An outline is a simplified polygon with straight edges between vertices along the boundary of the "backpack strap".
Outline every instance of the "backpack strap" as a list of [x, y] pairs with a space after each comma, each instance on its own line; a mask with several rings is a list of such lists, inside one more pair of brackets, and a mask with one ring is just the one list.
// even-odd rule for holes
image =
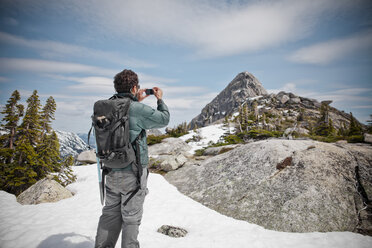
[[129, 201], [133, 198], [142, 187], [141, 180], [143, 174], [143, 170], [140, 159], [140, 149], [139, 142], [145, 135], [145, 129], [142, 129], [140, 133], [137, 137], [132, 143], [133, 144], [131, 145], [136, 147], [136, 163], [135, 163], [138, 171], [137, 174], [137, 181], [138, 185], [136, 189], [130, 193], [130, 195], [123, 204], [124, 208], [126, 206]]
[[90, 129], [88, 133], [88, 149], [91, 150], [90, 141], [90, 137], [93, 126], [93, 124], [92, 124]]
[[137, 176], [138, 178], [139, 187], [141, 188], [141, 180], [143, 172], [142, 163], [141, 165], [140, 151], [140, 147], [139, 143], [142, 138], [146, 135], [145, 129], [142, 129], [140, 133], [134, 141], [132, 142], [132, 146], [135, 146], [136, 148], [135, 152], [136, 154], [136, 165], [138, 172]]

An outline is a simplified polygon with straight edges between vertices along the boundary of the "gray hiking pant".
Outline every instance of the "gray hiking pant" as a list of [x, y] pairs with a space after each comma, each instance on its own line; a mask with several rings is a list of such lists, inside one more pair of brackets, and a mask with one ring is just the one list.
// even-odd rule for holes
[[112, 171], [106, 175], [106, 184], [105, 182], [106, 196], [105, 205], [103, 208], [99, 221], [95, 243], [96, 248], [114, 248], [121, 230], [122, 232], [122, 248], [140, 248], [137, 238], [138, 234], [143, 212], [143, 205], [145, 197], [148, 192], [147, 187], [147, 177], [148, 173], [147, 168], [143, 170], [142, 183], [141, 189], [129, 200], [124, 207], [123, 204], [134, 190], [138, 187], [137, 178], [132, 171]]

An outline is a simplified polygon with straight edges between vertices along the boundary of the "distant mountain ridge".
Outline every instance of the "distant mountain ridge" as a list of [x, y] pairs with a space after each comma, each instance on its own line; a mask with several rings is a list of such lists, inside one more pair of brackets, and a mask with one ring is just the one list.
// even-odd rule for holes
[[[86, 133], [77, 133], [77, 137], [78, 135], [87, 145], [88, 143], [88, 134]], [[92, 130], [91, 136], [89, 141], [89, 145], [93, 148], [97, 147], [95, 145], [95, 138]]]
[[62, 157], [64, 157], [70, 155], [75, 156], [84, 151], [89, 149], [87, 143], [83, 140], [76, 134], [72, 132], [67, 132], [58, 130], [54, 130], [56, 133], [58, 137], [60, 145], [60, 153]]

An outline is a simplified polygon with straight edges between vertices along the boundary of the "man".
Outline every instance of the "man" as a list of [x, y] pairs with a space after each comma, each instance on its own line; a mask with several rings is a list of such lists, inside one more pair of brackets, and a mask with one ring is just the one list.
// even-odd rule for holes
[[[122, 231], [122, 248], [139, 248], [139, 243], [137, 238], [143, 212], [143, 205], [145, 197], [148, 192], [147, 185], [148, 167], [148, 152], [146, 136], [145, 134], [139, 141], [140, 152], [139, 150], [140, 160], [143, 167], [143, 172], [141, 180], [141, 187], [135, 195], [127, 201], [130, 196], [138, 187], [138, 182], [136, 174], [134, 171], [135, 166], [130, 165], [122, 169], [113, 169], [107, 174], [105, 187], [106, 191], [106, 199], [98, 225], [96, 238], [95, 247], [115, 247], [120, 231]], [[157, 110], [153, 109], [145, 104], [139, 103], [144, 99], [149, 96], [144, 94], [146, 89], [140, 89], [137, 74], [130, 70], [124, 70], [115, 76], [114, 81], [114, 86], [118, 96], [130, 97], [133, 100], [129, 108], [129, 124], [130, 142], [132, 142], [138, 137], [142, 130], [165, 127], [169, 121], [169, 111], [162, 99], [163, 92], [159, 87], [153, 87], [154, 94], [157, 99]]]

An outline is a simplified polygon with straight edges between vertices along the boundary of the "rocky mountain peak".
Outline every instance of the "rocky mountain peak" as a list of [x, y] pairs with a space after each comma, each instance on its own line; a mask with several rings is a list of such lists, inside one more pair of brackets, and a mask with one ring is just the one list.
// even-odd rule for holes
[[244, 118], [246, 122], [250, 122], [250, 128], [262, 128], [268, 130], [284, 130], [297, 127], [296, 132], [309, 133], [318, 123], [322, 115], [321, 110], [322, 103], [327, 107], [326, 123], [331, 122], [333, 126], [337, 131], [344, 132], [349, 125], [351, 119], [350, 115], [329, 105], [332, 101], [331, 100], [319, 102], [315, 99], [298, 96], [290, 92], [286, 92], [282, 91], [276, 94], [272, 93], [268, 94], [258, 79], [248, 72], [241, 72], [228, 84], [226, 88], [222, 91], [208, 104], [202, 109], [201, 113], [192, 120], [190, 124], [190, 128], [201, 127], [207, 126], [213, 123], [223, 122], [227, 117], [231, 122], [240, 114], [246, 113]]
[[239, 90], [244, 91], [242, 92], [247, 91], [250, 97], [252, 97], [260, 95], [265, 95], [268, 93], [267, 92], [262, 85], [261, 82], [250, 73], [246, 71], [247, 72], [242, 72], [237, 75], [229, 84], [224, 90], [225, 91], [232, 92], [234, 95], [235, 91]]
[[258, 79], [254, 77], [252, 73], [246, 72], [241, 72], [230, 82], [226, 88], [222, 91], [207, 105], [202, 109], [201, 113], [191, 121], [191, 128], [205, 126], [218, 120], [223, 118], [227, 115], [231, 114], [244, 102], [251, 97], [259, 96], [268, 94]]

